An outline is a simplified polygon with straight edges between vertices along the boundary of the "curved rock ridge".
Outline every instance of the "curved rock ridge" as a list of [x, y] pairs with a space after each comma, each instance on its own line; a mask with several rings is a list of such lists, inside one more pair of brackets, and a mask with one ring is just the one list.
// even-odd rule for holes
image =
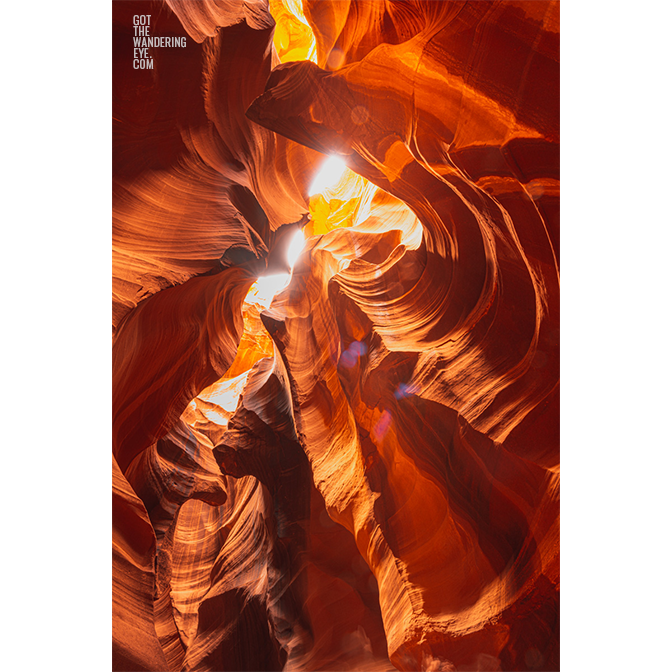
[[[559, 6], [557, 2], [435, 2], [428, 0], [228, 0], [146, 2], [113, 2], [113, 670], [431, 671], [559, 669]], [[153, 35], [186, 37], [186, 49], [153, 49], [154, 71], [134, 71], [130, 63], [135, 14], [151, 14]], [[343, 168], [318, 188], [318, 173], [340, 159]]]
[[[276, 260], [268, 258], [281, 225], [298, 221], [307, 210], [303, 190], [316, 154], [254, 124], [245, 117], [245, 109], [261, 93], [276, 58], [269, 47], [274, 28], [270, 14], [262, 25], [249, 18], [249, 7], [263, 9], [264, 2], [176, 2], [178, 17], [166, 5], [132, 0], [113, 4], [113, 324], [115, 328], [136, 304], [165, 288], [183, 283], [191, 277], [217, 272], [232, 265], [256, 261], [255, 275]], [[186, 49], [152, 49], [154, 70], [133, 70], [133, 15], [150, 14], [155, 35], [186, 37]], [[195, 43], [191, 32], [203, 38]]]

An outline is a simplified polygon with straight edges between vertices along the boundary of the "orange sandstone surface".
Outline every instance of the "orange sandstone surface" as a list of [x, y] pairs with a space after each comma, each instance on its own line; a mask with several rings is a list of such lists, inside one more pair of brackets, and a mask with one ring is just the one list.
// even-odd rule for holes
[[[321, 0], [113, 1], [113, 669], [165, 671], [336, 671], [559, 670], [559, 4], [545, 1]], [[133, 16], [150, 15], [150, 35], [187, 38], [184, 48], [150, 48], [154, 69], [133, 69]]]

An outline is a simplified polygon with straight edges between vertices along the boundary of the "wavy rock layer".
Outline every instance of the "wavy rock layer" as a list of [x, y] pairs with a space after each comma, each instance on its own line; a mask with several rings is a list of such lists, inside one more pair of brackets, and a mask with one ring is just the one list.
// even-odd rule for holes
[[[177, 2], [113, 2], [114, 41], [113, 292], [113, 667], [118, 670], [559, 670], [559, 11], [557, 2], [303, 1], [281, 0]], [[151, 35], [186, 37], [186, 49], [153, 49], [154, 70], [132, 70], [132, 17], [151, 14]], [[289, 282], [268, 307], [248, 292], [259, 275], [290, 270], [285, 254], [298, 227], [309, 235]], [[331, 191], [311, 196], [309, 187], [325, 156], [335, 154], [351, 169]]]

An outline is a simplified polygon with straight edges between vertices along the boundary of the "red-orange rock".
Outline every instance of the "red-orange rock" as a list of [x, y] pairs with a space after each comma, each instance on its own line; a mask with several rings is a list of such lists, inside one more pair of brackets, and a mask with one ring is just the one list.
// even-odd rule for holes
[[[114, 670], [559, 670], [559, 11], [557, 2], [318, 1], [258, 0], [114, 4], [113, 262]], [[186, 37], [186, 49], [153, 49], [154, 72], [131, 69], [133, 14], [151, 14], [153, 35]], [[266, 309], [245, 296], [258, 276], [290, 269], [284, 255], [298, 227], [310, 235], [287, 283]], [[338, 154], [350, 169], [333, 190], [313, 196], [310, 186], [326, 154]]]

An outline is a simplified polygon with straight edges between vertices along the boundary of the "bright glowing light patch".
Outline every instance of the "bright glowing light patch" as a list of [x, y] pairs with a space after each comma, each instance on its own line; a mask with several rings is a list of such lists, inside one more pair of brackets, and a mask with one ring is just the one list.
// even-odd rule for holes
[[270, 307], [273, 296], [287, 286], [291, 277], [287, 272], [283, 274], [277, 274], [261, 277], [252, 285], [245, 299], [245, 303], [256, 303], [261, 305], [266, 308]]
[[316, 38], [303, 12], [303, 0], [270, 0], [269, 7], [276, 24], [274, 39], [274, 44], [281, 62], [308, 60], [317, 64]]
[[[239, 398], [246, 384], [249, 370], [238, 376], [215, 384], [200, 393], [199, 398], [219, 406], [225, 411], [232, 414], [236, 409]], [[222, 424], [222, 419], [216, 412], [210, 411], [205, 407], [201, 410], [206, 417], [217, 424]]]
[[305, 237], [302, 230], [298, 230], [294, 237], [293, 237], [288, 249], [287, 258], [290, 268], [293, 268], [305, 245]]
[[310, 196], [323, 192], [324, 190], [337, 184], [341, 178], [346, 169], [345, 163], [338, 156], [330, 156], [324, 163], [312, 183], [309, 192]]

